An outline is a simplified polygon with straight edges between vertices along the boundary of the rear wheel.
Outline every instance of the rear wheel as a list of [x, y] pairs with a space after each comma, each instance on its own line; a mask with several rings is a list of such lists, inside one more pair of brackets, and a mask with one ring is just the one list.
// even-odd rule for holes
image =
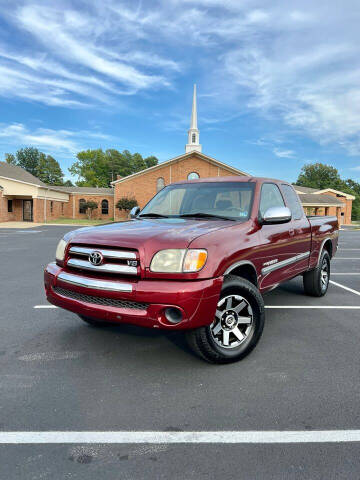
[[304, 292], [308, 295], [320, 297], [325, 295], [328, 289], [330, 278], [330, 257], [328, 252], [324, 250], [321, 255], [320, 259], [319, 264], [315, 269], [305, 273], [303, 277]]
[[240, 360], [250, 353], [259, 341], [264, 327], [264, 305], [262, 297], [257, 288], [250, 281], [230, 275], [225, 278], [213, 322], [209, 325], [187, 332], [188, 342], [193, 351], [209, 362], [222, 364]]

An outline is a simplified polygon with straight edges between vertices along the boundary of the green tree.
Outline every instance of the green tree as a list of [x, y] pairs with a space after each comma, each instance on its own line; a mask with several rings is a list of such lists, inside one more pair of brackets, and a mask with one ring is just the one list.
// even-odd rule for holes
[[118, 210], [123, 210], [127, 212], [129, 212], [133, 207], [138, 206], [138, 203], [136, 199], [132, 197], [121, 197], [116, 204], [116, 208], [120, 209]]
[[126, 176], [155, 165], [158, 163], [158, 159], [153, 156], [144, 159], [138, 152], [133, 154], [127, 150], [120, 152], [115, 149], [109, 149], [104, 152], [101, 148], [96, 150], [90, 150], [82, 151], [77, 154], [77, 160], [69, 169], [70, 173], [78, 177], [78, 181], [76, 183], [78, 186], [109, 187], [111, 182], [115, 180], [118, 175], [122, 177]]
[[38, 174], [38, 169], [40, 158], [40, 153], [38, 149], [33, 147], [28, 147], [21, 149], [16, 152], [16, 161], [17, 165], [23, 168], [36, 177]]
[[344, 182], [341, 179], [337, 169], [329, 165], [319, 163], [309, 164], [303, 166], [301, 170], [300, 174], [297, 180], [296, 184], [300, 186], [304, 186], [321, 189], [327, 188], [340, 189]]
[[49, 155], [45, 155], [36, 148], [32, 147], [27, 147], [17, 151], [16, 154], [5, 154], [5, 158], [7, 163], [20, 166], [30, 173], [38, 178], [45, 183], [51, 185], [63, 185], [63, 174], [59, 162]]
[[17, 164], [15, 155], [13, 154], [5, 153], [5, 160], [8, 164], [15, 165]]
[[72, 180], [67, 179], [69, 180], [66, 180], [63, 184], [63, 186], [68, 187], [72, 187], [74, 186], [72, 182], [70, 181]]
[[63, 185], [63, 173], [58, 162], [50, 155], [45, 155], [44, 153], [40, 153], [39, 157], [38, 172], [37, 177], [42, 181], [47, 184], [52, 185]]
[[94, 201], [86, 201], [83, 206], [86, 211], [88, 218], [91, 219], [93, 210], [97, 209], [98, 207], [98, 203]]

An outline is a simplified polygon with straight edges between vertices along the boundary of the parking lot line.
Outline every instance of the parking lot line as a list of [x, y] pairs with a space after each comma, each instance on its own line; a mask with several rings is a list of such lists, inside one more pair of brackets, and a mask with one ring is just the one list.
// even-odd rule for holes
[[57, 306], [53, 305], [36, 305], [32, 308], [37, 309], [54, 309], [58, 308]]
[[264, 307], [266, 308], [264, 309], [360, 309], [360, 306], [327, 306], [311, 305], [303, 306], [305, 305], [300, 306], [288, 305], [268, 305]]
[[360, 257], [353, 257], [355, 258], [347, 257], [341, 257], [337, 256], [337, 257], [332, 258], [332, 261], [337, 260], [360, 260]]
[[360, 275], [360, 273], [358, 272], [353, 273], [355, 272], [331, 272], [331, 276], [336, 275]]
[[[306, 306], [302, 305], [301, 306], [297, 305], [266, 305], [265, 308], [268, 309], [360, 309], [360, 306], [335, 306], [329, 305], [331, 306], [325, 305], [318, 306], [310, 305]], [[37, 305], [32, 308], [36, 309], [56, 309], [59, 307], [52, 305]], [[348, 288], [343, 286], [343, 288], [348, 289]], [[358, 291], [357, 294], [360, 294]], [[355, 292], [357, 291], [353, 291], [353, 293]]]
[[343, 288], [343, 289], [360, 296], [360, 292], [338, 283], [331, 280], [330, 279], [330, 283], [338, 287]]
[[235, 444], [296, 443], [319, 443], [360, 442], [360, 430], [327, 430], [309, 431], [205, 431], [173, 432], [151, 431], [49, 431], [20, 431], [0, 432], [0, 444], [118, 444], [214, 444]]

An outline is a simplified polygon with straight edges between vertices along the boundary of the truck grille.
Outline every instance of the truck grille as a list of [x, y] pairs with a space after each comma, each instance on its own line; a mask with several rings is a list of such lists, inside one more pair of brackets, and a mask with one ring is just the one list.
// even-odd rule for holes
[[150, 304], [144, 303], [136, 302], [125, 300], [112, 299], [112, 298], [97, 297], [90, 295], [80, 293], [58, 287], [55, 287], [54, 290], [55, 293], [65, 297], [83, 302], [99, 305], [106, 306], [110, 306], [120, 308], [124, 308], [138, 310], [146, 310]]
[[137, 253], [134, 251], [121, 250], [108, 248], [88, 247], [72, 245], [69, 250], [66, 266], [75, 269], [84, 270], [103, 274], [105, 273], [125, 275], [139, 275], [139, 263]]

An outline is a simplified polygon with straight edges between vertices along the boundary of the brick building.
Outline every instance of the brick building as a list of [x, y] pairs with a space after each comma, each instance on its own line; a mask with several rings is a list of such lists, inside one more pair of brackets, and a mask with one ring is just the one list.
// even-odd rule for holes
[[[199, 133], [197, 122], [196, 86], [194, 90], [190, 128], [188, 132], [188, 142], [185, 147], [185, 153], [157, 165], [123, 178], [119, 178], [113, 182], [113, 188], [69, 187], [53, 187], [45, 184], [29, 173], [19, 167], [0, 162], [0, 222], [25, 220], [37, 222], [44, 222], [62, 217], [75, 219], [86, 218], [86, 214], [82, 206], [86, 201], [93, 200], [99, 205], [93, 214], [94, 218], [106, 220], [122, 220], [127, 218], [127, 213], [116, 209], [116, 202], [123, 197], [134, 197], [142, 208], [159, 190], [173, 182], [189, 179], [236, 175], [250, 175], [202, 153], [202, 148], [199, 142]], [[351, 224], [352, 202], [355, 197], [351, 195], [331, 189], [318, 190], [305, 187], [294, 186], [308, 215], [337, 215], [340, 224]]]
[[93, 213], [93, 217], [108, 220], [112, 219], [114, 215], [114, 196], [112, 188], [70, 187], [51, 186], [47, 185], [25, 170], [17, 166], [10, 165], [5, 162], [0, 162], [0, 222], [13, 221], [28, 221], [42, 223], [60, 218], [71, 218], [75, 219], [86, 218], [86, 213], [82, 207], [84, 201], [94, 200], [99, 206]]
[[330, 189], [320, 189], [320, 190], [312, 188], [293, 185], [298, 194], [306, 214], [311, 215], [328, 215], [337, 216], [340, 225], [345, 224], [351, 224], [352, 203], [355, 198], [354, 196], [346, 193], [329, 188]]

